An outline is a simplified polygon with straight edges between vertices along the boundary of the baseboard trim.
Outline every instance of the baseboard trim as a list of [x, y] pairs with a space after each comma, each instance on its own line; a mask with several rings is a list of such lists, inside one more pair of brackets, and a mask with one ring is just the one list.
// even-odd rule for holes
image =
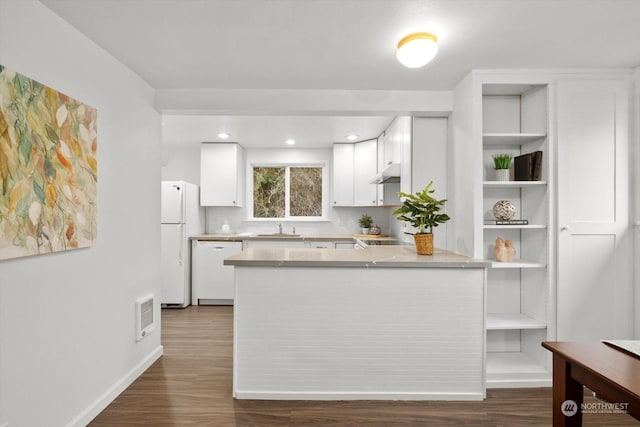
[[278, 400], [375, 400], [410, 401], [426, 401], [430, 400], [439, 401], [480, 401], [484, 399], [484, 394], [481, 392], [463, 392], [459, 393], [451, 392], [431, 392], [427, 393], [413, 392], [279, 392], [257, 391], [236, 391], [233, 396], [237, 399]]
[[151, 353], [120, 379], [101, 396], [66, 425], [66, 427], [84, 427], [98, 415], [120, 394], [157, 360], [163, 355], [163, 347], [161, 344]]
[[531, 380], [527, 379], [524, 380], [520, 379], [516, 379], [512, 380], [486, 380], [486, 389], [513, 388], [541, 388], [552, 387], [552, 379], [535, 379]]

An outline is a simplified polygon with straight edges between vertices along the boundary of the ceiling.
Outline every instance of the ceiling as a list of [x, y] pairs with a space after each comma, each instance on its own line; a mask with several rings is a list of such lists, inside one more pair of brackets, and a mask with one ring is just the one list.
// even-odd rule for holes
[[[39, 0], [45, 5], [134, 71], [155, 88], [398, 90], [449, 90], [472, 69], [544, 68], [628, 68], [640, 65], [640, 0], [154, 0]], [[395, 45], [402, 36], [414, 30], [431, 31], [438, 36], [440, 50], [435, 59], [424, 68], [405, 69], [395, 58]], [[330, 138], [343, 137], [343, 128], [336, 124], [340, 134], [332, 134]], [[252, 120], [238, 120], [245, 126], [252, 126]], [[263, 126], [265, 120], [255, 117], [258, 126]], [[279, 123], [292, 122], [293, 118], [283, 118]], [[373, 118], [373, 126], [379, 122], [379, 118]]]
[[223, 141], [216, 134], [222, 130], [231, 134], [229, 141], [240, 142], [244, 147], [277, 148], [287, 147], [284, 141], [291, 139], [296, 141], [295, 147], [304, 148], [330, 147], [332, 143], [347, 141], [346, 136], [353, 133], [358, 136], [357, 140], [364, 140], [378, 137], [394, 118], [389, 116], [350, 117], [310, 116], [210, 116], [196, 115], [188, 116], [166, 115], [163, 118], [163, 146], [197, 145], [202, 142]]

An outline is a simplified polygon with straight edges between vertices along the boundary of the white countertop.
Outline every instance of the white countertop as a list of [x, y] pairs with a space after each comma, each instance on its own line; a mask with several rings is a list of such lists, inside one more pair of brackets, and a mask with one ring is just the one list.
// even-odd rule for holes
[[475, 259], [451, 252], [435, 249], [434, 255], [418, 255], [413, 246], [371, 246], [364, 249], [327, 249], [305, 248], [254, 248], [248, 249], [225, 260], [223, 264], [241, 267], [363, 267], [424, 268], [487, 268], [491, 266], [490, 262]]
[[275, 234], [247, 233], [242, 233], [238, 234], [207, 234], [192, 236], [189, 238], [192, 240], [207, 241], [232, 241], [255, 240], [274, 240], [297, 241], [342, 241], [353, 242], [357, 239], [389, 241], [394, 241], [400, 239], [394, 236], [386, 236], [364, 235], [358, 234], [354, 235], [336, 234], [299, 234], [295, 235], [281, 234], [283, 235]]

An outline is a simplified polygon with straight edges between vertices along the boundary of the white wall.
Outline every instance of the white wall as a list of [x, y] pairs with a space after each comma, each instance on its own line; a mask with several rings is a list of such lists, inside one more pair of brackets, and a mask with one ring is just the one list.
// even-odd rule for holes
[[161, 172], [162, 180], [181, 180], [199, 185], [200, 181], [200, 146], [184, 146], [186, 147], [162, 146], [162, 167]]
[[0, 64], [98, 108], [98, 235], [96, 245], [91, 248], [12, 260], [0, 261], [0, 425], [7, 422], [10, 427], [84, 425], [93, 417], [151, 362], [161, 354], [160, 327], [136, 345], [134, 337], [134, 300], [150, 293], [159, 294], [159, 232], [160, 116], [153, 108], [154, 92], [145, 82], [38, 2], [30, 0], [0, 2]]

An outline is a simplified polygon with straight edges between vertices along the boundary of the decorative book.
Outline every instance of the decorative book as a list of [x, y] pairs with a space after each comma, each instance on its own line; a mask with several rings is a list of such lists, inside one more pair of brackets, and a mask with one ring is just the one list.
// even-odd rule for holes
[[484, 221], [484, 225], [528, 225], [528, 220], [524, 219], [506, 219], [508, 220], [500, 219], [485, 219]]
[[541, 181], [542, 157], [542, 151], [534, 151], [536, 152], [529, 153], [514, 157], [514, 177], [515, 181]]

